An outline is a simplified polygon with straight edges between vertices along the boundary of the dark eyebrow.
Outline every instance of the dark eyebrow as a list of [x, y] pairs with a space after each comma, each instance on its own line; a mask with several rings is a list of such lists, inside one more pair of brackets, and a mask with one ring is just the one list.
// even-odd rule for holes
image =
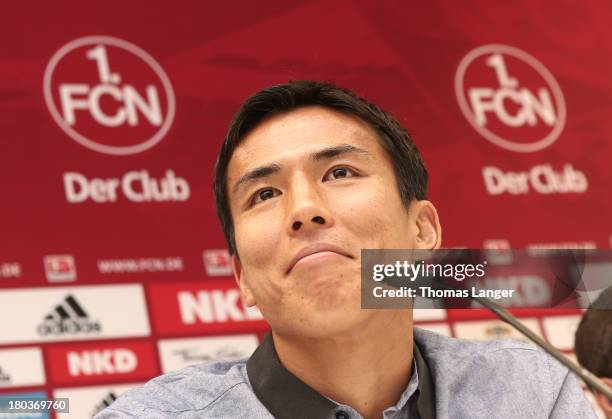
[[[369, 158], [373, 157], [370, 153], [364, 149], [348, 144], [342, 144], [334, 146], [328, 147], [313, 153], [309, 157], [310, 160], [315, 161], [330, 159], [346, 154], [360, 154]], [[238, 180], [234, 185], [232, 190], [235, 194], [240, 187], [246, 184], [272, 175], [281, 171], [282, 167], [277, 163], [273, 163], [268, 165], [258, 167], [249, 171]]]
[[341, 155], [350, 153], [361, 154], [369, 158], [372, 157], [370, 153], [364, 149], [348, 144], [341, 144], [336, 146], [332, 146], [316, 152], [311, 155], [310, 159], [314, 161], [319, 161], [325, 159], [330, 159]]
[[239, 179], [234, 185], [232, 189], [234, 193], [243, 185], [254, 181], [263, 178], [267, 177], [271, 175], [280, 171], [282, 167], [278, 164], [274, 163], [269, 165], [258, 167], [248, 172]]

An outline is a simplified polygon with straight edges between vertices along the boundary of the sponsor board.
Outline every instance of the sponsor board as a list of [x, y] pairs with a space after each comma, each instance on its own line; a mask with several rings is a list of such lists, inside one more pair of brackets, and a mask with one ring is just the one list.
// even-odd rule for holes
[[211, 249], [203, 251], [203, 259], [206, 272], [208, 276], [232, 276], [233, 274], [231, 263], [231, 257], [227, 249]]
[[505, 239], [485, 239], [483, 242], [483, 249], [492, 250], [497, 250], [501, 251], [506, 250], [510, 250], [511, 248], [509, 240]]
[[184, 333], [244, 333], [268, 330], [269, 327], [256, 307], [246, 307], [242, 304], [239, 291], [234, 280], [215, 279], [204, 282], [163, 283], [151, 284], [148, 288], [149, 301], [152, 307], [152, 322], [158, 334], [165, 336], [177, 336]]
[[4, 262], [0, 264], [0, 278], [17, 278], [21, 277], [22, 273], [22, 268], [20, 263], [16, 262]]
[[141, 386], [143, 383], [131, 383], [127, 384], [102, 386], [94, 386], [78, 388], [60, 388], [55, 390], [53, 394], [55, 398], [68, 398], [70, 401], [70, 413], [59, 413], [56, 415], [57, 419], [80, 419], [91, 418], [108, 406], [117, 398], [122, 394], [133, 388]]
[[50, 282], [71, 282], [77, 280], [76, 265], [73, 255], [46, 255], [43, 260], [46, 278]]
[[527, 249], [597, 249], [597, 245], [595, 241], [590, 241], [573, 241], [557, 242], [539, 243], [535, 243], [527, 244]]
[[0, 293], [0, 328], [3, 332], [0, 336], [0, 344], [73, 340], [84, 340], [123, 337], [149, 336], [149, 326], [142, 284], [127, 284], [122, 285], [66, 287], [40, 288], [24, 288], [16, 290], [6, 290]]
[[148, 273], [159, 272], [179, 272], [184, 270], [184, 262], [182, 257], [176, 256], [162, 258], [158, 257], [134, 258], [108, 259], [101, 259], [97, 260], [96, 264], [99, 273], [104, 274]]
[[164, 70], [150, 54], [139, 47], [122, 39], [106, 36], [87, 36], [70, 41], [55, 52], [49, 61], [45, 70], [43, 83], [44, 99], [51, 116], [68, 137], [87, 148], [100, 153], [115, 155], [131, 155], [150, 149], [165, 137], [172, 124], [175, 112], [175, 101], [173, 88]]
[[259, 345], [259, 341], [256, 334], [249, 334], [247, 335], [234, 335], [200, 338], [172, 339], [160, 340], [158, 344], [163, 374], [164, 373], [178, 370], [187, 366], [200, 363], [248, 358]]
[[[538, 307], [550, 307], [553, 303], [555, 295], [554, 292], [554, 277], [544, 271], [540, 273], [526, 274], [510, 274], [506, 275], [502, 272], [495, 272], [490, 268], [489, 275], [473, 285], [483, 289], [508, 290], [513, 291], [512, 296], [498, 302], [501, 306], [514, 308], [525, 307], [531, 308]], [[472, 308], [478, 308], [482, 307], [478, 302], [472, 301]]]
[[422, 321], [443, 320], [447, 319], [447, 313], [446, 309], [413, 309], [413, 320], [416, 322]]
[[65, 385], [85, 383], [94, 383], [123, 380], [128, 381], [145, 380], [159, 374], [156, 362], [156, 352], [151, 342], [133, 341], [107, 342], [76, 344], [65, 344], [49, 346], [46, 350], [47, 357], [49, 364], [50, 380], [55, 383]]
[[548, 341], [554, 346], [561, 350], [573, 350], [574, 346], [575, 333], [581, 318], [581, 315], [572, 315], [570, 316], [554, 316], [544, 317], [542, 320], [543, 327]]
[[567, 163], [561, 168], [555, 169], [551, 164], [543, 164], [534, 166], [526, 171], [507, 171], [494, 166], [487, 166], [482, 168], [482, 175], [487, 193], [491, 195], [500, 195], [506, 193], [512, 195], [520, 195], [527, 194], [532, 191], [543, 195], [554, 194], [585, 193], [588, 189], [588, 180], [585, 173], [573, 167], [572, 164]]
[[147, 202], [183, 202], [189, 199], [191, 191], [187, 180], [179, 176], [171, 169], [167, 169], [162, 178], [155, 178], [146, 169], [130, 171], [119, 177], [100, 178], [96, 177], [90, 178], [79, 172], [64, 172], [63, 177], [63, 182], [66, 201], [71, 204], [77, 204], [89, 201], [96, 203], [115, 203], [121, 197], [130, 202], [140, 203]]
[[49, 419], [51, 414], [47, 411], [43, 411], [35, 413], [5, 413], [9, 411], [9, 402], [11, 401], [22, 400], [43, 402], [48, 400], [47, 394], [44, 392], [29, 392], [25, 393], [8, 393], [0, 394], [0, 412], [5, 412], [0, 414], [0, 418], [23, 419]]
[[491, 265], [508, 265], [512, 263], [514, 259], [512, 250], [511, 250], [509, 241], [506, 239], [488, 239], [483, 241], [483, 249], [485, 249], [485, 254], [487, 259]]
[[42, 355], [40, 348], [19, 348], [17, 349], [8, 349], [0, 350], [0, 388], [15, 387], [37, 386], [45, 384], [45, 376]]
[[[455, 337], [465, 339], [489, 340], [496, 339], [513, 339], [522, 341], [528, 343], [532, 343], [518, 331], [509, 325], [499, 320], [491, 320], [489, 321], [473, 321], [457, 322], [453, 325]], [[531, 330], [541, 337], [542, 335], [538, 321], [534, 318], [520, 318], [521, 322]]]

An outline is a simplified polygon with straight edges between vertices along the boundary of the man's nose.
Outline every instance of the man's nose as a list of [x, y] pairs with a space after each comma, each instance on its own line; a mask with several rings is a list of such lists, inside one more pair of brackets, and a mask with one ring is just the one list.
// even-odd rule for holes
[[332, 226], [334, 221], [332, 216], [327, 207], [326, 202], [321, 193], [320, 186], [317, 182], [302, 176], [296, 176], [292, 181], [290, 195], [288, 212], [287, 227], [289, 235], [304, 234], [310, 231], [315, 230], [328, 228]]

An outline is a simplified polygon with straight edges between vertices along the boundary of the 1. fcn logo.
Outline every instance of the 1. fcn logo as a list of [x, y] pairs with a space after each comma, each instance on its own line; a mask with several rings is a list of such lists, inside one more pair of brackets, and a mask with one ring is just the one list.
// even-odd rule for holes
[[566, 118], [566, 107], [561, 88], [550, 71], [534, 57], [517, 48], [504, 45], [484, 45], [471, 51], [461, 61], [455, 74], [455, 92], [461, 111], [476, 131], [493, 144], [512, 151], [521, 152], [533, 152], [541, 150], [552, 144], [559, 136], [563, 129]]
[[175, 97], [169, 78], [154, 58], [142, 49], [124, 40], [106, 36], [89, 36], [74, 40], [63, 46], [52, 56], [45, 70], [43, 85], [45, 102], [54, 120], [70, 138], [90, 149], [101, 153], [115, 155], [127, 155], [139, 153], [151, 148], [161, 141], [170, 129], [175, 114]]

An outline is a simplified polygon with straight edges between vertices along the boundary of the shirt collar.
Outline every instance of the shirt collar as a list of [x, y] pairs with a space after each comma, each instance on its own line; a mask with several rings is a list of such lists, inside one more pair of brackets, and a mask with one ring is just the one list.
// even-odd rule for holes
[[[247, 372], [249, 380], [256, 396], [272, 414], [275, 418], [322, 418], [331, 416], [338, 405], [317, 392], [286, 369], [281, 363], [276, 352], [272, 336], [269, 333], [247, 362]], [[413, 350], [417, 384], [417, 410], [421, 419], [435, 419], [434, 399], [434, 387], [429, 368], [418, 347], [416, 342], [413, 342]], [[412, 395], [405, 391], [400, 399], [400, 404], [405, 405]]]
[[413, 339], [413, 354], [417, 369], [418, 379], [418, 386], [419, 394], [417, 402], [417, 410], [421, 419], [435, 419], [435, 397], [433, 381], [430, 370], [417, 344]]

